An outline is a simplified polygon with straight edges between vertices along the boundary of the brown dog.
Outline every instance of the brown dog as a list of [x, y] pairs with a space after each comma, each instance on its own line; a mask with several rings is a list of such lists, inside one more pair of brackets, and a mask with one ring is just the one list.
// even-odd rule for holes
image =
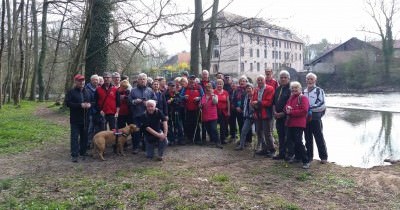
[[[105, 160], [103, 156], [106, 148], [107, 143], [108, 144], [115, 144], [116, 142], [116, 136], [114, 131], [102, 131], [98, 133], [93, 137], [94, 150], [93, 151], [93, 156], [95, 155], [96, 151], [101, 159], [101, 160]], [[131, 133], [139, 131], [139, 129], [135, 124], [131, 124], [127, 126], [118, 130], [121, 135], [118, 136], [118, 142], [116, 146], [117, 148], [117, 154], [122, 155], [124, 156], [123, 147], [127, 140], [127, 135], [128, 137]]]

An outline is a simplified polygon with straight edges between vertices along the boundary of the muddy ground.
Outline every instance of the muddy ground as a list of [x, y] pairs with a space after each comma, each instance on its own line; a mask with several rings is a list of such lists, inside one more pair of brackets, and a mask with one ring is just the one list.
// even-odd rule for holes
[[[400, 209], [400, 164], [368, 169], [349, 167], [343, 167], [330, 163], [322, 165], [316, 159], [309, 170], [302, 169], [300, 164], [291, 164], [262, 157], [253, 157], [252, 150], [234, 151], [234, 144], [226, 145], [223, 150], [212, 147], [188, 145], [167, 148], [164, 161], [160, 162], [145, 159], [143, 152], [137, 155], [129, 153], [125, 156], [115, 156], [108, 147], [107, 160], [103, 162], [95, 158], [89, 157], [76, 163], [71, 163], [69, 155], [69, 136], [53, 136], [57, 141], [46, 142], [40, 148], [24, 153], [8, 155], [0, 155], [0, 180], [12, 180], [9, 187], [0, 189], [0, 203], [13, 209], [15, 203], [23, 203], [29, 207], [33, 202], [42, 203], [58, 203], [65, 204], [65, 208], [78, 209], [84, 208], [95, 209], [263, 209]], [[48, 119], [69, 129], [68, 118], [50, 109], [42, 107], [36, 111], [36, 117]], [[30, 187], [21, 188], [22, 184]]]

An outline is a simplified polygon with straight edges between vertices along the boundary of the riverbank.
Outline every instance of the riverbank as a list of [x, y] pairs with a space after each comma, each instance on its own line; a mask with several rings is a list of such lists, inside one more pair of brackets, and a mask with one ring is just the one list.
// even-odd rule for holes
[[[0, 209], [14, 209], [18, 208], [39, 209], [47, 208], [52, 209], [79, 209], [83, 208], [96, 209], [246, 209], [400, 209], [400, 164], [389, 166], [366, 169], [339, 166], [331, 163], [322, 165], [317, 160], [312, 163], [310, 171], [302, 169], [300, 164], [291, 164], [260, 157], [253, 158], [251, 150], [233, 151], [234, 145], [228, 145], [222, 150], [210, 147], [192, 146], [168, 147], [164, 162], [159, 162], [146, 160], [143, 153], [136, 155], [129, 154], [123, 157], [113, 155], [109, 147], [107, 151], [108, 161], [103, 162], [89, 157], [77, 163], [72, 163], [69, 158], [69, 135], [52, 135], [52, 141], [43, 141], [42, 145], [21, 153], [0, 155]], [[68, 129], [68, 118], [53, 109], [39, 107], [33, 116], [38, 119], [46, 119], [58, 126]]]

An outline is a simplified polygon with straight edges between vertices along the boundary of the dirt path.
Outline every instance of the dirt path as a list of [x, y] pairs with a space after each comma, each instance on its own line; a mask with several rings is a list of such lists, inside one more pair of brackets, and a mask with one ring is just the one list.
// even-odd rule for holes
[[[159, 199], [140, 205], [146, 209], [172, 208], [175, 204], [165, 203], [171, 197], [177, 197], [181, 203], [203, 203], [206, 208], [227, 209], [264, 209], [268, 208], [283, 209], [290, 209], [291, 205], [306, 209], [387, 209], [400, 208], [400, 164], [369, 169], [364, 169], [349, 167], [343, 167], [332, 164], [322, 165], [314, 161], [309, 171], [301, 169], [299, 165], [288, 165], [284, 162], [259, 157], [253, 158], [250, 149], [238, 152], [233, 150], [234, 145], [228, 145], [223, 150], [202, 146], [184, 146], [167, 148], [167, 153], [163, 162], [157, 162], [146, 160], [143, 153], [138, 155], [127, 154], [123, 157], [113, 155], [108, 149], [108, 160], [103, 162], [90, 157], [76, 164], [71, 162], [69, 156], [69, 136], [54, 136], [58, 139], [55, 144], [46, 143], [41, 147], [29, 152], [13, 155], [0, 155], [0, 179], [14, 179], [20, 177], [31, 179], [48, 189], [57, 185], [57, 190], [66, 193], [70, 189], [58, 189], [63, 180], [78, 174], [86, 176], [90, 179], [98, 179], [113, 183], [122, 181], [108, 175], [149, 167], [156, 168], [159, 173], [165, 173], [166, 181], [158, 179], [149, 184], [148, 180], [136, 179], [135, 184], [160, 193]], [[69, 129], [68, 118], [56, 113], [50, 109], [42, 107], [35, 112], [36, 117], [47, 119]], [[167, 192], [162, 191], [159, 187], [171, 183], [180, 187]], [[123, 203], [125, 209], [137, 208], [139, 204], [134, 204], [127, 198]], [[212, 177], [222, 174], [230, 179], [225, 182], [213, 181]], [[125, 175], [123, 181], [129, 181], [133, 175]], [[125, 195], [138, 193], [140, 189], [134, 189]], [[52, 198], [64, 195], [48, 195]]]

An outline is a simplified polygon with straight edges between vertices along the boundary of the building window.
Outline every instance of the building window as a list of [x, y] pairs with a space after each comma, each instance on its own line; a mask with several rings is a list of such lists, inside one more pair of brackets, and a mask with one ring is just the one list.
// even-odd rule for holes
[[250, 63], [250, 72], [254, 71], [253, 70], [253, 63]]
[[264, 69], [267, 69], [267, 63], [264, 63]]
[[266, 47], [268, 43], [267, 42], [267, 38], [264, 38], [264, 44]]
[[276, 46], [275, 45], [275, 41], [273, 39], [272, 41], [272, 47]]
[[241, 61], [240, 68], [241, 73], [245, 72], [244, 71], [244, 63], [242, 62]]
[[279, 41], [279, 48], [281, 48], [281, 41]]
[[249, 34], [250, 44], [252, 44], [252, 36], [250, 35]]
[[250, 49], [250, 57], [253, 57], [253, 49]]
[[295, 53], [295, 61], [297, 61], [297, 53]]
[[260, 38], [261, 37], [257, 36], [257, 44], [260, 44]]
[[272, 51], [272, 59], [276, 58], [275, 57], [275, 51]]
[[[299, 60], [303, 59], [301, 58], [301, 54], [299, 54]], [[301, 45], [300, 44], [300, 46], [301, 46]]]
[[218, 49], [214, 49], [214, 56], [212, 57], [216, 58], [219, 58], [219, 50]]
[[267, 49], [264, 49], [264, 58], [267, 58]]
[[213, 73], [215, 73], [219, 72], [218, 65], [219, 64], [213, 64]]
[[299, 47], [301, 51], [302, 49], [302, 45], [300, 43]]
[[279, 51], [279, 59], [281, 59], [281, 51]]
[[244, 42], [244, 38], [243, 34], [240, 34], [240, 39], [242, 44]]
[[257, 50], [256, 54], [257, 52], [257, 57], [260, 57], [260, 50], [258, 48]]
[[260, 69], [260, 63], [257, 63], [257, 70], [259, 73]]
[[244, 47], [241, 47], [240, 50], [240, 56], [242, 56], [243, 58], [244, 54]]

